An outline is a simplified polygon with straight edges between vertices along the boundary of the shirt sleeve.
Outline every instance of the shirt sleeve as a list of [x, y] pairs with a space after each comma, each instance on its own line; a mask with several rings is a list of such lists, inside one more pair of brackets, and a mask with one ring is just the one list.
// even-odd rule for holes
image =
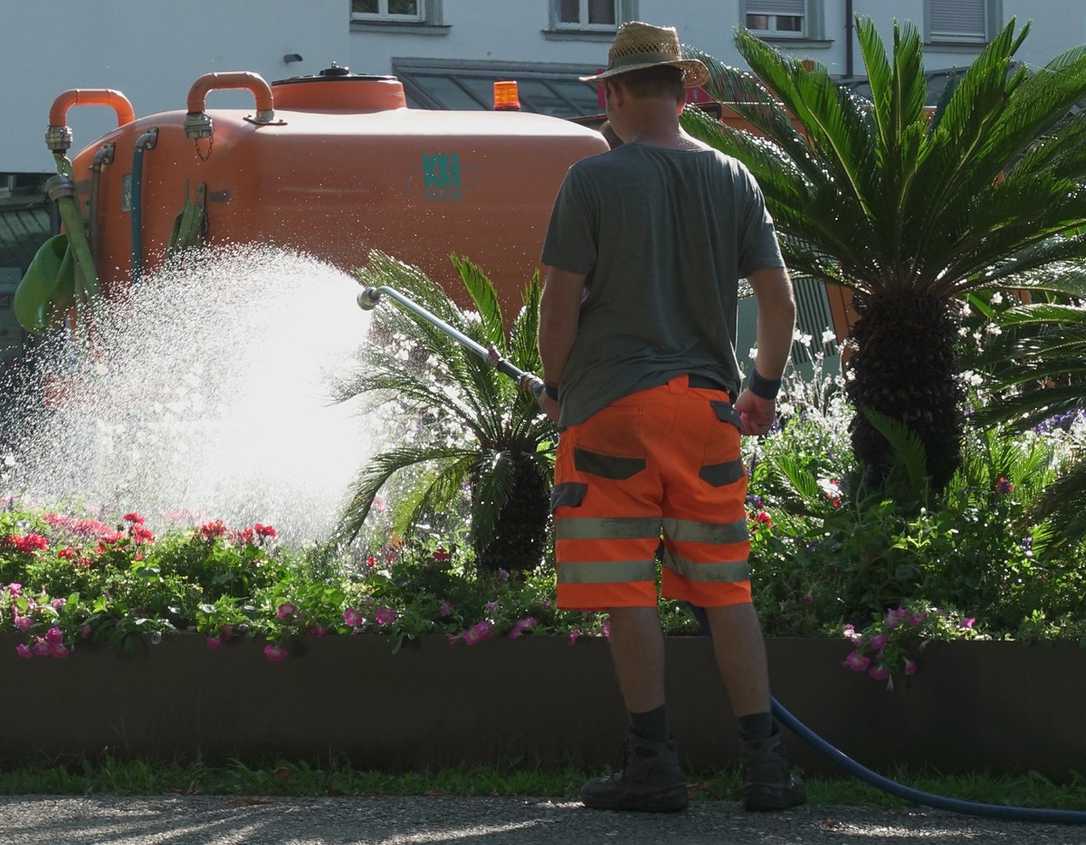
[[782, 257], [772, 217], [768, 211], [761, 190], [753, 176], [744, 166], [740, 168], [740, 192], [743, 196], [739, 206], [744, 210], [739, 222], [739, 275], [745, 278], [755, 271], [772, 268], [783, 268], [785, 264]]
[[588, 274], [595, 266], [597, 255], [597, 234], [596, 217], [589, 193], [585, 189], [583, 176], [575, 165], [567, 173], [554, 204], [542, 255], [542, 264], [575, 273]]

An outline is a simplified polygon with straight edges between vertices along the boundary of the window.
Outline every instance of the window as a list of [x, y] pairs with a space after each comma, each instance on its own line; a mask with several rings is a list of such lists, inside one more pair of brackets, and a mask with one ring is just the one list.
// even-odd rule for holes
[[383, 20], [402, 22], [423, 22], [426, 17], [425, 12], [426, 0], [351, 0], [352, 20], [366, 21]]
[[988, 41], [997, 25], [993, 0], [927, 0], [926, 11], [926, 28], [929, 42], [946, 42], [967, 44], [971, 43], [982, 44]]
[[744, 24], [747, 29], [758, 35], [780, 38], [795, 38], [810, 37], [811, 31], [808, 21], [808, 0], [747, 0]]
[[620, 19], [619, 0], [559, 0], [557, 22], [558, 26], [562, 28], [604, 30], [615, 30]]
[[442, 59], [395, 59], [392, 64], [393, 73], [403, 82], [409, 105], [416, 108], [471, 110], [488, 110], [492, 108], [494, 80], [517, 80], [522, 110], [569, 118], [600, 113], [602, 109], [595, 86], [580, 82], [578, 76], [593, 73], [596, 67], [525, 62], [518, 63]]

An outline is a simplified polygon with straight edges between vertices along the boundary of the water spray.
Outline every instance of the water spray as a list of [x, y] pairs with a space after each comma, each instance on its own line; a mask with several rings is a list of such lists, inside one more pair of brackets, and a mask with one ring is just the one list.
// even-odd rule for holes
[[[1086, 812], [1080, 811], [1033, 808], [980, 803], [936, 795], [897, 783], [865, 767], [815, 733], [779, 702], [775, 697], [771, 697], [772, 714], [811, 747], [826, 755], [856, 778], [883, 791], [910, 802], [956, 813], [1012, 821], [1072, 824], [1086, 824]], [[543, 382], [536, 376], [523, 372], [394, 289], [384, 286], [364, 288], [357, 298], [358, 306], [366, 311], [373, 310], [384, 295], [444, 332], [459, 344], [521, 384], [527, 383], [534, 395], [543, 390]], [[709, 637], [708, 619], [704, 609], [685, 603], [701, 626], [700, 636]]]

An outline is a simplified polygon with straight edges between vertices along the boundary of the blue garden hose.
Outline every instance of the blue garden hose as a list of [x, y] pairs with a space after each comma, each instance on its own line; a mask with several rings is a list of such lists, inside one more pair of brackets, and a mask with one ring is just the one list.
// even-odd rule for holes
[[[1086, 824], [1086, 811], [1061, 810], [988, 804], [936, 795], [899, 784], [865, 767], [816, 734], [773, 697], [771, 703], [774, 717], [812, 747], [826, 755], [856, 778], [876, 788], [907, 801], [955, 813], [1011, 821], [1041, 823]], [[699, 636], [709, 636], [708, 619], [704, 609], [686, 603], [701, 626]]]

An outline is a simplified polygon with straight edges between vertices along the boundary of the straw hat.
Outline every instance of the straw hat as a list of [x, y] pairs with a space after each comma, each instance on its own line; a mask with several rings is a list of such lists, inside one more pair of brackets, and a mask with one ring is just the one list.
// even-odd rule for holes
[[660, 27], [642, 22], [635, 21], [623, 24], [618, 30], [614, 41], [609, 51], [609, 62], [606, 70], [598, 74], [579, 78], [584, 82], [599, 82], [623, 73], [664, 65], [675, 67], [682, 71], [684, 87], [691, 88], [703, 86], [709, 80], [709, 71], [701, 61], [694, 59], [683, 59], [676, 28], [672, 27]]

